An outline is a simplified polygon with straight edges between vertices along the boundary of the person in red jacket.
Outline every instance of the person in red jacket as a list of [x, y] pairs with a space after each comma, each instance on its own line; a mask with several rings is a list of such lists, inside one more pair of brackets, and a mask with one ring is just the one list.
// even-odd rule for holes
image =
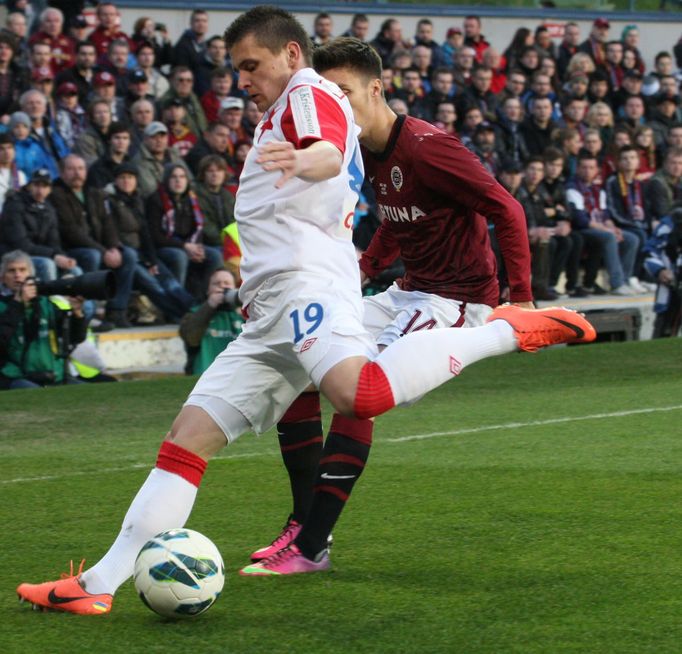
[[40, 29], [31, 36], [28, 44], [44, 43], [50, 46], [51, 54], [50, 62], [53, 74], [56, 74], [74, 65], [76, 60], [76, 44], [70, 37], [63, 34], [64, 19], [61, 10], [54, 8], [47, 8], [42, 13], [40, 19]]
[[124, 32], [120, 30], [120, 16], [119, 11], [115, 4], [110, 2], [103, 2], [97, 5], [97, 14], [98, 25], [89, 37], [89, 41], [94, 44], [97, 51], [97, 55], [101, 59], [106, 56], [108, 48], [112, 41], [119, 40], [123, 40], [127, 41], [131, 50], [134, 50], [134, 45], [129, 36]]

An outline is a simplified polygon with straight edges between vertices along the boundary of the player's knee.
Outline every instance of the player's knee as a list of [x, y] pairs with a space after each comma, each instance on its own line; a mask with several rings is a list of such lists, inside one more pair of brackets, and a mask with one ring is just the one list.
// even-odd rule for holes
[[205, 459], [209, 459], [224, 447], [227, 442], [224, 434], [220, 428], [207, 413], [198, 407], [192, 406], [185, 406], [175, 420], [172, 426], [167, 439], [177, 445]]
[[346, 417], [351, 418], [357, 417], [355, 413], [355, 405], [356, 387], [348, 388], [340, 389], [335, 393], [334, 397], [329, 398], [336, 412]]

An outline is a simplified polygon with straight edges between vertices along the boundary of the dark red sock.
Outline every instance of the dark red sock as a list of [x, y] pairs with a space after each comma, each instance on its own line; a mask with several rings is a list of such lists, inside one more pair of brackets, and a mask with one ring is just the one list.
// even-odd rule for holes
[[289, 476], [293, 502], [292, 518], [301, 523], [306, 519], [313, 497], [313, 486], [322, 448], [323, 436], [321, 417], [320, 397], [318, 392], [307, 392], [298, 397], [290, 407], [277, 425], [278, 436], [283, 460]]
[[323, 450], [316, 476], [313, 501], [305, 523], [295, 542], [305, 556], [312, 559], [327, 546], [327, 540], [347, 501], [357, 480], [361, 475], [368, 457], [372, 439], [373, 421], [345, 417], [335, 413]]
[[176, 474], [197, 487], [199, 486], [207, 465], [207, 461], [190, 451], [169, 441], [164, 441], [161, 446], [157, 457], [156, 466], [158, 468]]

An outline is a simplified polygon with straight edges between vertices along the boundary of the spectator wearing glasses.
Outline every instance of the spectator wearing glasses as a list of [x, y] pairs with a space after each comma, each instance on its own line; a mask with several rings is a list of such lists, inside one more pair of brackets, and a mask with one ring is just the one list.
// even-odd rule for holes
[[179, 99], [185, 107], [187, 112], [187, 125], [191, 132], [198, 138], [207, 127], [207, 122], [200, 102], [193, 90], [194, 77], [191, 69], [183, 65], [175, 67], [171, 75], [171, 87], [167, 93], [161, 98], [160, 105], [163, 106], [167, 103], [175, 99]]

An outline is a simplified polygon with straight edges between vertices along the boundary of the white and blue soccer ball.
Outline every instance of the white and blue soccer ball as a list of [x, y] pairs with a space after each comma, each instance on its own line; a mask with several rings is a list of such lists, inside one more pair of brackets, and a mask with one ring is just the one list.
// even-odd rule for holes
[[201, 614], [214, 604], [223, 589], [225, 574], [223, 561], [219, 551], [213, 542], [201, 533], [185, 528], [162, 532], [147, 542], [140, 551], [135, 562], [134, 581], [137, 592], [145, 605], [161, 616], [177, 618], [192, 617]]

